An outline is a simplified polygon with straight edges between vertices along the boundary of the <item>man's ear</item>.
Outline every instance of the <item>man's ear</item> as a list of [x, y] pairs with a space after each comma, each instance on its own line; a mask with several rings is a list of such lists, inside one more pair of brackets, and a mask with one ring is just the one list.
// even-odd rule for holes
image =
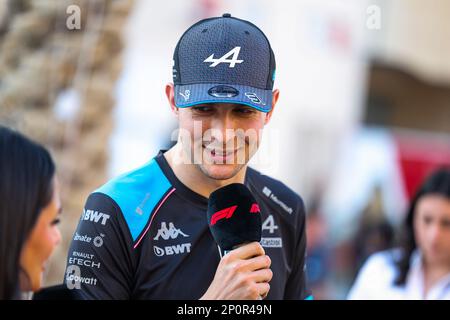
[[176, 107], [174, 99], [174, 93], [175, 95], [174, 87], [173, 83], [168, 83], [165, 88], [165, 92], [169, 103], [172, 111], [177, 117], [178, 115], [178, 111], [179, 111], [178, 107]]
[[268, 124], [272, 116], [273, 112], [275, 109], [276, 105], [278, 101], [279, 95], [279, 89], [275, 89], [273, 92], [272, 99], [272, 109], [267, 114], [266, 112], [266, 116], [265, 120], [264, 125]]

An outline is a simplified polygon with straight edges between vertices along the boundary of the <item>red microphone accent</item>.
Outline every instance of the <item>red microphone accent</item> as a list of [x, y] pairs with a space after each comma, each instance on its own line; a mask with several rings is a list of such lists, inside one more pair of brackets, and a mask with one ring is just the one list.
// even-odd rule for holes
[[228, 208], [223, 209], [215, 213], [211, 216], [211, 220], [210, 225], [212, 226], [216, 224], [219, 220], [227, 218], [225, 219], [227, 219], [231, 218], [235, 211], [237, 207], [237, 205], [235, 205]]
[[250, 211], [250, 213], [259, 213], [260, 211], [259, 205], [257, 203], [253, 203], [255, 204], [252, 204]]

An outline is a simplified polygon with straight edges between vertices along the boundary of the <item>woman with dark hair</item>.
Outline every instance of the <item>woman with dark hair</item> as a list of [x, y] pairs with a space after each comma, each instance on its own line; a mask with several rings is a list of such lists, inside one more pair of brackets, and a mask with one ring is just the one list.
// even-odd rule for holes
[[349, 294], [348, 299], [428, 299], [432, 300], [443, 299], [450, 300], [450, 168], [443, 168], [431, 175], [420, 188], [412, 201], [405, 221], [404, 228], [399, 248], [374, 254], [370, 257], [361, 270], [354, 285]]
[[51, 254], [60, 241], [61, 236], [57, 226], [61, 209], [59, 196], [58, 183], [55, 177], [55, 167], [50, 155], [43, 147], [29, 140], [22, 135], [4, 127], [0, 126], [0, 299], [20, 299], [23, 293], [40, 290], [42, 283], [42, 278], [48, 260]]

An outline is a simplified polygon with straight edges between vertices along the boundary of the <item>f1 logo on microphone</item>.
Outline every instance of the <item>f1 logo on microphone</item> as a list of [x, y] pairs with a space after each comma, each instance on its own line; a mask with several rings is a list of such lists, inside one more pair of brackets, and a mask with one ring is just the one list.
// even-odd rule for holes
[[[235, 205], [221, 210], [215, 213], [211, 216], [211, 220], [210, 225], [211, 226], [215, 225], [217, 222], [223, 219], [228, 219], [232, 217], [237, 207], [237, 205]], [[260, 213], [259, 205], [257, 203], [253, 203], [250, 210], [250, 213]]]
[[224, 219], [228, 219], [232, 217], [237, 207], [237, 205], [235, 205], [228, 208], [223, 209], [215, 213], [211, 216], [211, 220], [210, 225], [212, 226], [216, 224], [217, 222], [218, 221]]

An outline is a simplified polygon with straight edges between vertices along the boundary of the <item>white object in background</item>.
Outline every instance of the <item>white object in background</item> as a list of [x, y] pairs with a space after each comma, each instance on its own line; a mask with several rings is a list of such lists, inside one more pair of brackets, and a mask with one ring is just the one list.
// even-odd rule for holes
[[386, 219], [395, 226], [401, 222], [407, 205], [407, 198], [401, 174], [401, 169], [398, 162], [398, 152], [393, 137], [387, 130], [362, 128], [346, 141], [341, 156], [336, 159], [336, 167], [325, 195], [323, 208], [332, 232], [333, 241], [340, 241], [348, 239], [356, 230], [360, 216], [371, 199], [376, 189], [379, 188], [382, 198], [382, 209]]
[[80, 108], [80, 97], [78, 93], [75, 89], [71, 88], [63, 91], [57, 96], [54, 106], [54, 113], [57, 119], [61, 121], [70, 121], [74, 120]]
[[400, 252], [397, 248], [396, 250], [385, 251], [377, 253], [371, 256], [362, 268], [355, 282], [348, 295], [348, 300], [450, 300], [450, 274], [444, 277], [440, 280], [430, 289], [425, 296], [424, 292], [422, 257], [419, 251], [415, 251], [411, 258], [411, 266], [404, 286], [397, 286], [394, 284], [395, 276], [397, 271], [392, 258], [398, 258]]

